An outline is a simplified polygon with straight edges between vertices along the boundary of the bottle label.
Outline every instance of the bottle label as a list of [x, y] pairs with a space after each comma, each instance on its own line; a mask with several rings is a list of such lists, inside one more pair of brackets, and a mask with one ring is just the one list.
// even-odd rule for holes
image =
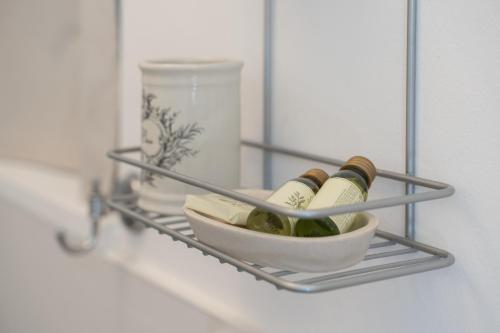
[[[366, 200], [361, 189], [354, 183], [346, 179], [338, 177], [329, 179], [325, 182], [308, 207], [308, 209], [317, 209], [363, 202]], [[350, 228], [356, 214], [357, 213], [348, 213], [340, 215], [330, 216], [330, 218], [336, 225], [341, 233], [347, 232]]]
[[[303, 209], [307, 208], [309, 204], [314, 197], [315, 193], [310, 187], [303, 183], [299, 181], [294, 180], [290, 180], [284, 184], [269, 197], [267, 201], [274, 204], [286, 207], [290, 207], [296, 209]], [[293, 217], [288, 217], [288, 219], [292, 228], [292, 234], [293, 236], [294, 226], [298, 219]]]

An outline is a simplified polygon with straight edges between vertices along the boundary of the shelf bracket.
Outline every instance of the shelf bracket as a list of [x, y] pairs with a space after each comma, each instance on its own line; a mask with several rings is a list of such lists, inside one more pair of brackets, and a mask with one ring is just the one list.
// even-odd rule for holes
[[[271, 145], [272, 143], [272, 79], [273, 43], [273, 27], [274, 5], [273, 0], [264, 0], [264, 23], [263, 46], [263, 143]], [[273, 189], [272, 178], [272, 154], [267, 151], [263, 151], [263, 188], [268, 189]]]
[[[405, 173], [409, 176], [416, 176], [416, 73], [417, 39], [417, 0], [407, 0], [407, 45], [406, 84], [406, 136]], [[407, 239], [415, 240], [415, 203], [410, 203], [405, 206], [405, 235]], [[408, 196], [415, 193], [415, 185], [411, 183], [406, 183], [405, 192]]]

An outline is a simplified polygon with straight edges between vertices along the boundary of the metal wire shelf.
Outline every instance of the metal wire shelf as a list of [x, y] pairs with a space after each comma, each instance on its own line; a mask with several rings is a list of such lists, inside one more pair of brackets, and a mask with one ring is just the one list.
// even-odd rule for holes
[[[198, 241], [184, 216], [169, 216], [145, 211], [139, 208], [134, 197], [127, 196], [119, 198], [112, 198], [106, 203], [109, 207], [132, 219], [184, 243], [189, 247], [197, 248], [205, 255], [211, 255], [219, 259], [220, 263], [227, 263], [242, 271], [252, 274], [257, 280], [264, 280], [281, 289], [305, 293], [312, 293], [342, 288], [450, 266], [454, 261], [453, 255], [443, 250], [383, 231], [378, 230], [367, 254], [361, 263], [348, 269], [329, 273], [315, 274], [273, 269], [240, 260]], [[312, 218], [393, 206], [447, 197], [454, 193], [453, 186], [443, 183], [384, 170], [376, 170], [379, 177], [426, 187], [429, 191], [369, 201], [364, 203], [314, 210], [293, 210], [279, 206], [194, 178], [148, 164], [123, 155], [141, 151], [138, 147], [115, 150], [107, 154], [110, 158], [192, 185], [281, 214], [306, 218]], [[271, 145], [267, 145], [243, 140], [244, 145], [268, 151], [337, 166], [343, 164], [342, 160], [327, 158]]]
[[348, 269], [329, 273], [304, 273], [270, 268], [239, 260], [198, 241], [184, 216], [168, 216], [144, 211], [137, 206], [135, 198], [123, 198], [117, 199], [112, 199], [107, 202], [109, 207], [134, 220], [156, 230], [161, 234], [170, 235], [172, 239], [184, 242], [188, 246], [199, 250], [205, 255], [210, 255], [219, 259], [220, 263], [226, 263], [231, 265], [241, 272], [246, 272], [252, 275], [258, 280], [266, 281], [281, 289], [303, 293], [314, 293], [342, 288], [431, 270], [449, 266], [454, 262], [454, 257], [448, 252], [380, 230], [376, 234], [367, 254], [361, 263]]
[[[379, 230], [364, 260], [359, 264], [345, 270], [323, 274], [309, 274], [272, 269], [236, 259], [198, 241], [183, 216], [166, 216], [144, 211], [138, 208], [134, 199], [129, 196], [115, 197], [107, 202], [108, 206], [122, 213], [125, 218], [132, 219], [184, 243], [218, 259], [223, 263], [229, 263], [238, 269], [254, 275], [256, 279], [266, 281], [281, 289], [285, 289], [297, 292], [310, 293], [341, 288], [435, 269], [451, 265], [454, 261], [453, 255], [445, 251], [414, 241], [415, 233], [414, 203], [429, 200], [433, 200], [450, 196], [454, 193], [453, 187], [447, 184], [426, 179], [415, 177], [416, 146], [416, 93], [417, 19], [416, 0], [407, 0], [407, 22], [406, 105], [406, 149], [405, 164], [406, 174], [383, 170], [378, 170], [379, 177], [395, 180], [406, 185], [406, 194], [357, 204], [313, 210], [292, 210], [196, 179], [151, 165], [123, 155], [140, 151], [139, 147], [117, 149], [107, 154], [111, 159], [131, 165], [253, 205], [277, 213], [302, 218], [316, 218], [338, 214], [402, 205], [406, 205], [405, 218], [405, 230], [406, 238]], [[264, 68], [263, 139], [265, 143], [271, 142], [272, 118], [272, 76], [274, 9], [273, 0], [266, 0], [264, 8]], [[98, 219], [105, 212], [97, 184], [90, 201], [91, 207], [92, 227], [90, 237], [75, 245], [67, 242], [65, 232], [58, 233], [57, 238], [64, 250], [72, 254], [86, 253], [96, 245]], [[264, 150], [264, 183], [270, 185], [271, 166], [269, 157], [271, 153], [278, 153], [336, 166], [343, 164], [341, 160], [328, 158], [262, 143], [243, 141], [244, 145]], [[426, 192], [414, 193], [415, 186], [422, 186], [428, 188]], [[117, 180], [115, 186], [121, 185]]]

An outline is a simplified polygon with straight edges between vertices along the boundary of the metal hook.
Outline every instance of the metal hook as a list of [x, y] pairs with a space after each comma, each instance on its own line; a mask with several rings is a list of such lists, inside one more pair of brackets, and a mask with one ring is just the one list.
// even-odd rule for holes
[[92, 190], [89, 201], [90, 209], [91, 226], [90, 235], [88, 238], [75, 244], [69, 241], [66, 231], [57, 231], [56, 238], [60, 245], [67, 253], [76, 255], [86, 253], [94, 249], [97, 243], [98, 229], [98, 222], [105, 212], [105, 202], [99, 188], [99, 180], [95, 179], [92, 184]]

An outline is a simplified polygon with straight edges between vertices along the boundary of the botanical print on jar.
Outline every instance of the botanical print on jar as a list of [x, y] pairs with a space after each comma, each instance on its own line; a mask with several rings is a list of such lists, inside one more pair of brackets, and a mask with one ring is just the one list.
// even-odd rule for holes
[[[205, 130], [195, 122], [190, 124], [180, 125], [176, 126], [176, 120], [181, 111], [173, 111], [171, 107], [165, 108], [152, 104], [156, 96], [143, 90], [142, 101], [142, 142], [141, 147], [145, 162], [169, 170], [173, 170], [174, 166], [186, 158], [195, 157], [199, 151], [193, 148], [193, 143], [198, 135], [199, 135]], [[153, 177], [152, 173], [148, 171], [144, 171], [143, 180], [154, 187]], [[161, 177], [159, 174], [154, 177]]]
[[[240, 184], [240, 85], [242, 62], [237, 60], [219, 59], [203, 59], [183, 58], [181, 59], [157, 59], [142, 61], [139, 66], [142, 74], [141, 160], [145, 163], [227, 188], [238, 188]], [[170, 215], [182, 214], [187, 194], [198, 194], [205, 193], [202, 189], [171, 178], [142, 170], [140, 178], [141, 185], [137, 190], [139, 207], [144, 210]]]

